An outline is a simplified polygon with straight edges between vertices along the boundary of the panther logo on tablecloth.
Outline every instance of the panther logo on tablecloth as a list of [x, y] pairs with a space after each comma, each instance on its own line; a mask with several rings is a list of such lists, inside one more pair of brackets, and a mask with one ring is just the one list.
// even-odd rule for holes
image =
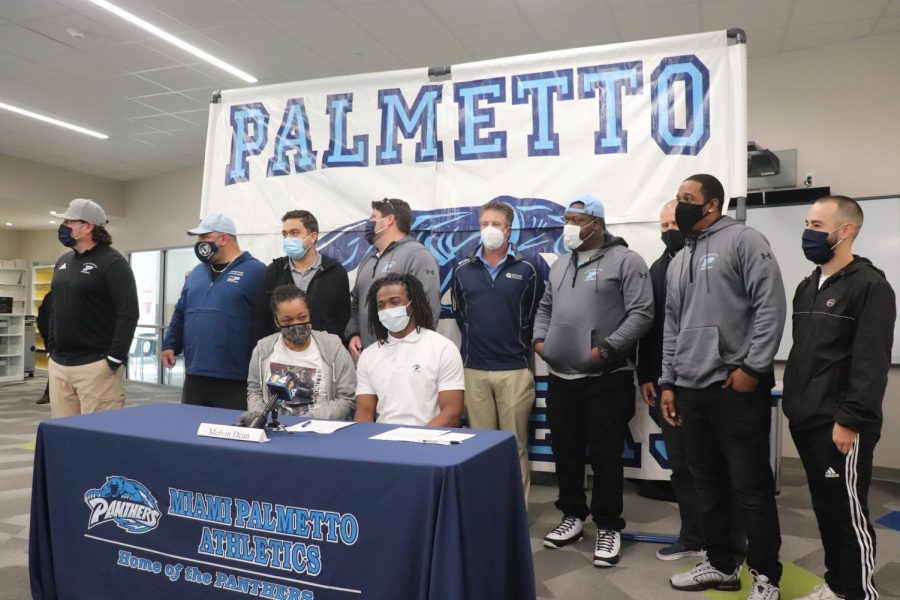
[[84, 496], [84, 500], [91, 510], [88, 527], [89, 529], [106, 522], [112, 521], [120, 528], [129, 533], [142, 534], [154, 530], [159, 523], [161, 513], [157, 502], [146, 486], [135, 480], [120, 476], [108, 476], [102, 487], [87, 490]]

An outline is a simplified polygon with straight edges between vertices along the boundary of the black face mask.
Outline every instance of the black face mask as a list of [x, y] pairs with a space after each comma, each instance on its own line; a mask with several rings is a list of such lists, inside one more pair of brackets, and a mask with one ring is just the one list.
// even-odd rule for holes
[[833, 258], [834, 254], [834, 250], [843, 240], [839, 240], [833, 244], [827, 239], [832, 232], [820, 231], [805, 229], [802, 235], [802, 247], [805, 257], [812, 262], [818, 265], [825, 264]]
[[661, 238], [666, 247], [669, 254], [674, 255], [684, 247], [685, 243], [685, 238], [683, 234], [680, 230], [670, 229], [661, 233]]
[[675, 220], [681, 233], [686, 236], [693, 236], [693, 227], [705, 217], [704, 208], [707, 203], [700, 205], [683, 202], [678, 202], [676, 208]]
[[209, 263], [219, 249], [215, 242], [201, 242], [196, 243], [194, 247], [194, 251], [197, 258], [203, 263]]
[[72, 233], [73, 229], [67, 225], [61, 224], [58, 228], [58, 239], [60, 243], [67, 247], [72, 247], [76, 245], [77, 240], [72, 237]]

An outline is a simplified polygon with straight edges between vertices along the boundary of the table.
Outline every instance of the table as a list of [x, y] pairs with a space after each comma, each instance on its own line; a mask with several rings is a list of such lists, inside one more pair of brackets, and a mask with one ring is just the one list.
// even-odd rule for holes
[[535, 598], [533, 566], [515, 442], [509, 433], [481, 431], [462, 444], [450, 446], [368, 440], [391, 426], [359, 423], [329, 435], [270, 433], [271, 442], [259, 444], [195, 436], [199, 423], [233, 424], [237, 411], [172, 404], [159, 404], [42, 422], [37, 433], [31, 513], [30, 567], [33, 598], [275, 598], [288, 600], [415, 599], [527, 600]]

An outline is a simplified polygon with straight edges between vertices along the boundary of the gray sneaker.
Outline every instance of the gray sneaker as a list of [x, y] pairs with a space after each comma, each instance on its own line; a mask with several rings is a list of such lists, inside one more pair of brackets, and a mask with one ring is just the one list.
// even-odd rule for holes
[[780, 590], [778, 586], [771, 584], [767, 576], [751, 571], [755, 580], [750, 592], [748, 596], [748, 600], [780, 600]]
[[726, 573], [718, 570], [706, 560], [694, 566], [690, 571], [673, 575], [670, 579], [670, 585], [675, 589], [685, 591], [700, 591], [710, 589], [726, 591], [736, 591], [741, 588], [740, 573], [740, 565], [731, 573]]

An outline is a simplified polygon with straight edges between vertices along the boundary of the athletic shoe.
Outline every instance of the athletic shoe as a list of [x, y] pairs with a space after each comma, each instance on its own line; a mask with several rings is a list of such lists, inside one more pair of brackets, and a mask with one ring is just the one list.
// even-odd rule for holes
[[686, 547], [680, 542], [674, 542], [676, 543], [660, 548], [656, 553], [657, 560], [670, 561], [677, 560], [688, 557], [692, 557], [703, 556], [703, 552], [700, 548], [694, 549], [690, 549]]
[[750, 592], [748, 596], [748, 600], [780, 600], [780, 590], [778, 586], [771, 584], [767, 576], [751, 571], [755, 580]]
[[842, 598], [833, 592], [827, 584], [823, 584], [815, 587], [810, 594], [798, 598], [795, 600], [839, 600]]
[[580, 541], [583, 537], [583, 520], [576, 517], [566, 516], [557, 527], [550, 531], [544, 539], [544, 546], [550, 548], [560, 548]]
[[619, 531], [601, 529], [597, 530], [595, 549], [593, 557], [593, 565], [597, 567], [611, 567], [615, 565], [619, 562], [621, 553], [621, 540]]
[[675, 589], [685, 591], [700, 591], [708, 589], [713, 589], [725, 591], [738, 591], [741, 586], [739, 566], [731, 573], [727, 573], [717, 570], [707, 559], [693, 567], [690, 571], [673, 575], [670, 579], [670, 585]]

